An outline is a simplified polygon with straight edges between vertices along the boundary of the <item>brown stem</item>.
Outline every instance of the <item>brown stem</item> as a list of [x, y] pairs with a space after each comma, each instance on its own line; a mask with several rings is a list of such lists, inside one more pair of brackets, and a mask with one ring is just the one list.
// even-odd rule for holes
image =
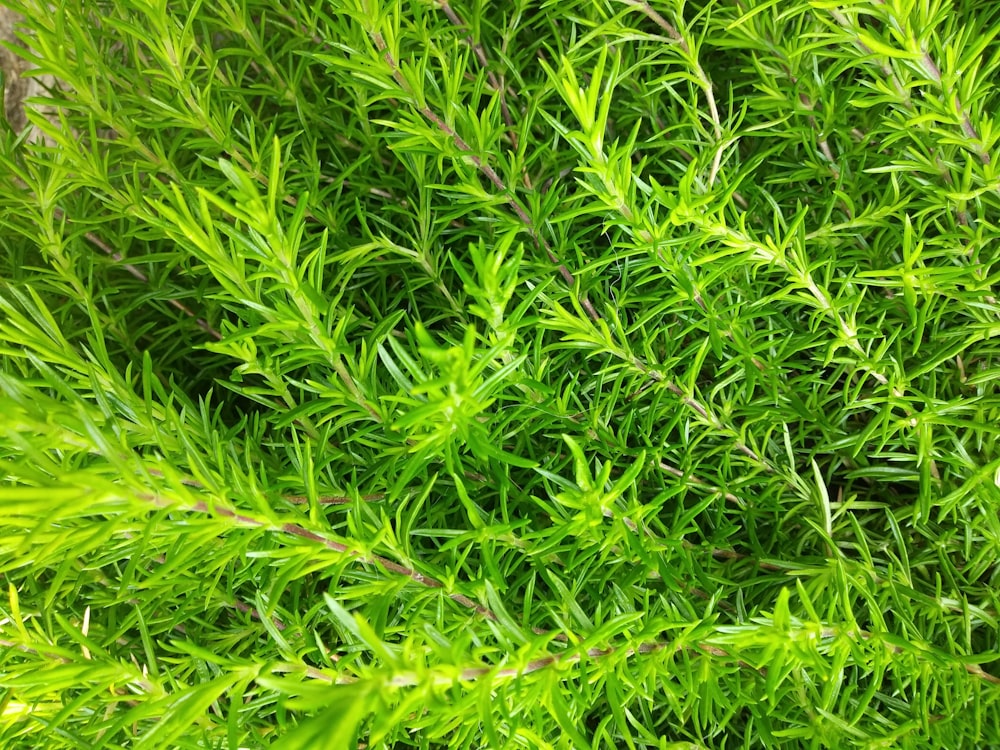
[[[704, 91], [715, 133], [716, 139], [720, 139], [722, 135], [721, 119], [715, 99], [713, 85], [699, 62], [692, 54], [691, 48], [675, 26], [669, 22], [644, 0], [621, 0], [627, 4], [638, 9], [660, 27], [688, 58], [695, 72], [699, 84]], [[721, 158], [721, 153], [715, 158]]]
[[[149, 280], [148, 276], [134, 265], [123, 261], [122, 255], [111, 248], [93, 232], [87, 232], [84, 236], [89, 241], [108, 255], [114, 260], [122, 264], [123, 268], [137, 279], [148, 284]], [[221, 334], [206, 321], [200, 317], [186, 305], [178, 300], [169, 297], [166, 302], [194, 320], [197, 325], [204, 331], [217, 340], [221, 340]]]
[[482, 44], [475, 40], [464, 21], [453, 10], [447, 0], [440, 0], [440, 7], [453, 25], [467, 32], [464, 41], [473, 51], [480, 65], [486, 72], [487, 78], [490, 84], [498, 94], [502, 117], [507, 127], [508, 136], [516, 152], [518, 145], [518, 140], [506, 99], [504, 86], [495, 74], [490, 70], [488, 57]]
[[675, 27], [670, 23], [644, 0], [623, 0], [626, 4], [638, 9], [654, 22], [658, 26], [667, 33], [668, 37], [679, 46], [685, 54], [690, 54], [690, 49], [687, 43]]
[[[441, 117], [427, 106], [419, 104], [410, 86], [381, 34], [372, 30], [371, 35], [373, 42], [391, 71], [393, 78], [400, 87], [414, 102], [420, 114], [428, 120], [451, 140], [453, 144], [469, 158], [480, 172], [502, 193], [507, 204], [527, 230], [537, 246], [545, 250], [550, 262], [558, 265], [558, 271], [568, 285], [575, 286], [574, 274], [556, 256], [547, 242], [540, 235], [533, 221], [517, 199], [494, 169], [477, 154], [470, 147]], [[600, 320], [601, 316], [596, 310], [585, 293], [580, 292], [580, 303], [591, 319], [595, 321]]]
[[[293, 522], [287, 522], [275, 527], [265, 521], [243, 514], [232, 508], [216, 503], [210, 507], [206, 501], [199, 501], [192, 505], [179, 507], [168, 499], [154, 495], [141, 495], [143, 499], [160, 508], [173, 508], [189, 512], [203, 513], [230, 520], [242, 528], [276, 531], [316, 543], [330, 550], [348, 555], [361, 564], [377, 565], [392, 573], [402, 575], [427, 588], [444, 589], [444, 584], [437, 579], [384, 557], [376, 555], [363, 555], [346, 544], [321, 533], [313, 531]], [[498, 621], [496, 615], [464, 594], [452, 593], [448, 597], [490, 621]]]
[[[123, 256], [111, 247], [94, 232], [88, 231], [83, 235], [89, 242], [117, 262], [121, 263], [123, 268], [135, 278], [144, 283], [149, 285], [149, 278], [146, 274], [133, 264], [123, 261]], [[200, 317], [186, 305], [178, 300], [170, 298], [166, 302], [189, 317], [194, 319], [197, 325], [216, 340], [221, 340], [222, 335], [206, 321]], [[55, 214], [58, 218], [65, 218], [65, 212], [56, 207]]]
[[[680, 399], [682, 403], [714, 426], [720, 428], [724, 427], [715, 415], [710, 413], [708, 409], [698, 401], [686, 395], [682, 389], [674, 383], [665, 379], [661, 373], [651, 368], [640, 359], [636, 358], [631, 362], [639, 371], [647, 375], [651, 381], [662, 382], [669, 391]], [[774, 468], [741, 440], [736, 439], [734, 443], [737, 449], [757, 464], [761, 468], [770, 473], [774, 473]]]
[[657, 466], [662, 470], [691, 483], [712, 491], [721, 492], [723, 497], [728, 501], [742, 505], [743, 501], [738, 497], [732, 493], [721, 489], [690, 473], [686, 474], [678, 468], [662, 461]]
[[[226, 604], [243, 613], [249, 613], [253, 619], [260, 621], [263, 619], [260, 612], [256, 608], [235, 597], [232, 601]], [[272, 617], [271, 621], [277, 629], [281, 631], [285, 630], [286, 626], [283, 621], [276, 617]], [[166, 555], [158, 555], [152, 558], [157, 565], [164, 565], [167, 561]], [[122, 534], [126, 539], [134, 539], [135, 535], [127, 531]], [[138, 600], [133, 600], [133, 603], [138, 604]]]
[[[991, 163], [991, 156], [985, 149], [980, 135], [972, 124], [968, 110], [956, 93], [954, 99], [954, 107], [960, 114], [960, 128], [965, 136], [973, 142], [971, 148], [984, 165]], [[885, 75], [891, 79], [903, 102], [904, 108], [912, 112], [914, 108], [912, 101], [898, 77], [892, 69], [889, 61], [882, 59], [878, 65]], [[873, 51], [858, 38], [854, 25], [844, 13], [831, 9], [830, 14], [840, 26], [855, 36], [854, 42], [856, 47], [867, 56], [874, 56]], [[940, 68], [928, 51], [923, 50], [921, 61], [925, 72], [943, 94], [945, 93]], [[875, 3], [879, 5], [885, 5], [881, 2]]]
[[[320, 505], [344, 505], [353, 503], [353, 498], [349, 496], [333, 495], [328, 496], [320, 496], [316, 499]], [[282, 498], [293, 504], [306, 504], [310, 501], [308, 497], [301, 495], [287, 495]], [[363, 502], [376, 502], [384, 499], [386, 494], [380, 493], [365, 495], [360, 498]]]
[[[457, 675], [442, 675], [440, 682], [471, 682], [490, 677], [494, 679], [514, 679], [558, 665], [574, 665], [586, 658], [599, 659], [617, 655], [624, 659], [656, 653], [669, 648], [674, 644], [663, 640], [649, 640], [634, 646], [593, 647], [584, 651], [568, 649], [564, 652], [537, 657], [519, 667], [500, 667], [480, 666], [463, 668]], [[701, 654], [725, 659], [734, 657], [726, 650], [711, 643], [702, 642], [692, 646], [681, 646], [676, 650], [697, 655]], [[396, 688], [414, 687], [433, 675], [402, 672], [394, 675], [389, 685]], [[820, 632], [821, 638], [833, 638], [843, 635], [854, 636], [863, 641], [872, 640], [872, 633], [862, 630], [844, 632], [837, 628], [825, 627]], [[962, 663], [967, 674], [992, 684], [1000, 684], [1000, 677], [985, 671], [977, 664]], [[756, 667], [741, 659], [735, 660], [740, 668], [756, 672], [763, 677], [768, 673], [766, 667]], [[355, 681], [354, 677], [344, 675], [333, 679], [338, 683]], [[902, 646], [885, 644], [893, 653], [898, 654], [904, 651]]]

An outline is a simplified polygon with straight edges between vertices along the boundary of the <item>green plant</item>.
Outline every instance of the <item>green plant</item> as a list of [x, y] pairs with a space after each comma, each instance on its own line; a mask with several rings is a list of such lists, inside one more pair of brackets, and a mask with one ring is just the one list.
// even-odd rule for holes
[[22, 54], [60, 84], [30, 117], [36, 137], [4, 130], [0, 158], [0, 564], [7, 593], [0, 604], [0, 744], [5, 748], [423, 748], [968, 747], [1000, 742], [997, 564], [1000, 553], [1000, 307], [993, 295], [998, 276], [997, 70], [1000, 6], [964, 0], [757, 1], [484, 0], [214, 0], [7, 0], [26, 17]]

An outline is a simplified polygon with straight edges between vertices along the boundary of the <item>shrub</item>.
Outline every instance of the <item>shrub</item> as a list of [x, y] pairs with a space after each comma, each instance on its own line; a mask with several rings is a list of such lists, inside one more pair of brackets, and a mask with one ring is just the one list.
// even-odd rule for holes
[[998, 279], [997, 71], [1000, 6], [967, 0], [727, 1], [563, 0], [556, 2], [330, 0], [13, 0], [26, 19], [19, 53], [58, 84], [29, 111], [31, 130], [2, 132], [0, 179], [0, 559], [8, 595], [0, 606], [0, 743], [5, 748], [510, 748], [960, 747], [1000, 742], [997, 563], [1000, 552], [1000, 310], [992, 290]]

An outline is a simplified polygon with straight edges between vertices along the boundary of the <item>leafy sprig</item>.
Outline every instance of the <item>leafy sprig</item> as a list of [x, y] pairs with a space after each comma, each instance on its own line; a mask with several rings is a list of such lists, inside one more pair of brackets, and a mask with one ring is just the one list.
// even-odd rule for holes
[[0, 607], [0, 743], [5, 747], [497, 747], [978, 746], [1000, 741], [996, 564], [998, 549], [996, 218], [996, 13], [972, 2], [720, 3], [564, 0], [542, 3], [420, 2], [100, 2], [15, 0], [25, 19], [19, 53], [58, 83], [28, 114], [32, 133], [4, 129], [0, 146], [0, 562], [6, 595]]

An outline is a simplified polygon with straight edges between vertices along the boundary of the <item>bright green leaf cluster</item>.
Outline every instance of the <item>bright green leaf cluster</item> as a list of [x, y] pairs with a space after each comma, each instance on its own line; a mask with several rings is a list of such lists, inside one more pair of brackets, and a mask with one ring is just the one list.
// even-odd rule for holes
[[30, 111], [28, 131], [0, 130], [0, 748], [498, 748], [985, 747], [1000, 743], [1000, 315], [998, 270], [1000, 6], [968, 0], [736, 1], [235, 0], [10, 0], [25, 19], [18, 50], [53, 87]]

